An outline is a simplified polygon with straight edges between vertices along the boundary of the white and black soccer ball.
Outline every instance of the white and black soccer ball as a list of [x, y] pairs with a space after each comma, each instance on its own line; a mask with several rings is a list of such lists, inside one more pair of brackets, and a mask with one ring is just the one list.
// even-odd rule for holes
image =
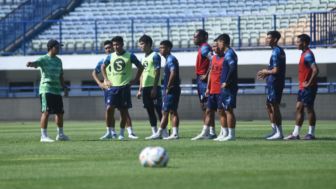
[[139, 160], [142, 166], [147, 167], [166, 167], [169, 159], [169, 157], [166, 151], [163, 147], [145, 147], [141, 152], [139, 156]]

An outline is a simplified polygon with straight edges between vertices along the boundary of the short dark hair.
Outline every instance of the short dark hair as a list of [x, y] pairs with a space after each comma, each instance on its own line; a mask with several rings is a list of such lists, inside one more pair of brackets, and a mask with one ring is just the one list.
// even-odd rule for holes
[[297, 38], [299, 38], [301, 42], [307, 42], [305, 43], [310, 44], [311, 38], [306, 34], [300, 34], [302, 35], [298, 35]]
[[50, 49], [51, 49], [56, 46], [62, 46], [64, 45], [58, 42], [58, 41], [54, 39], [50, 39], [47, 44], [47, 49], [49, 53]]
[[149, 36], [145, 34], [139, 38], [139, 42], [144, 42], [144, 43], [149, 45], [152, 46], [153, 42], [152, 38]]
[[222, 41], [225, 43], [223, 44], [230, 45], [230, 36], [227, 34], [225, 33], [220, 35], [215, 39], [216, 43], [218, 41]]
[[111, 40], [108, 40], [104, 41], [104, 46], [109, 45], [113, 44], [112, 43], [112, 41]]
[[167, 40], [164, 40], [160, 42], [160, 45], [166, 46], [167, 47], [171, 49], [172, 49], [173, 45], [171, 41]]
[[270, 31], [266, 34], [269, 35], [271, 35], [271, 37], [277, 39], [278, 41], [281, 37], [281, 36], [280, 32], [279, 32], [275, 30], [274, 31]]
[[208, 32], [207, 32], [203, 29], [200, 29], [196, 30], [196, 33], [199, 33], [199, 35], [207, 39], [208, 37]]
[[114, 43], [112, 42], [122, 43], [123, 45], [123, 38], [120, 36], [116, 36], [112, 38], [111, 42]]

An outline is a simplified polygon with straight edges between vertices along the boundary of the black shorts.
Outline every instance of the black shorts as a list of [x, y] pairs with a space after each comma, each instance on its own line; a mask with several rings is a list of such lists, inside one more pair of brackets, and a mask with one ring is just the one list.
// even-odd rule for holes
[[43, 93], [41, 94], [40, 94], [41, 112], [47, 112], [50, 114], [63, 114], [64, 112], [62, 96], [61, 95], [57, 95], [50, 93]]

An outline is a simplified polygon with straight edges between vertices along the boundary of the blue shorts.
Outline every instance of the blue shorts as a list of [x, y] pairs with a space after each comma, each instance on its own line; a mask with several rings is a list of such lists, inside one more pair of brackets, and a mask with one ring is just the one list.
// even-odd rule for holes
[[221, 103], [223, 104], [221, 104], [223, 109], [225, 110], [232, 109], [236, 108], [236, 99], [238, 88], [234, 89], [225, 88], [221, 90], [221, 101], [222, 99]]
[[201, 77], [199, 76], [196, 77], [197, 88], [198, 96], [201, 103], [204, 103], [208, 101], [206, 96], [205, 94], [207, 87], [207, 81], [203, 81], [199, 78]]
[[314, 105], [315, 98], [317, 93], [317, 86], [312, 86], [314, 87], [309, 87], [302, 89], [304, 90], [299, 90], [298, 93], [297, 101], [299, 102], [303, 102], [304, 106], [311, 107], [315, 106]]
[[178, 105], [181, 92], [181, 88], [178, 86], [179, 87], [174, 87], [169, 90], [168, 93], [169, 94], [164, 94], [163, 99], [163, 105], [162, 110], [165, 112], [169, 112], [171, 110], [176, 112], [178, 108]]
[[282, 95], [283, 91], [284, 85], [267, 85], [267, 103], [276, 104], [280, 104], [281, 102]]
[[210, 94], [207, 101], [207, 108], [213, 110], [222, 109], [222, 107], [221, 102], [222, 104], [221, 95], [219, 94]]
[[157, 89], [157, 94], [156, 98], [152, 98], [151, 95], [151, 91], [153, 87], [144, 87], [142, 93], [142, 98], [144, 107], [147, 108], [155, 107], [156, 109], [160, 109], [161, 112], [162, 106], [162, 91], [160, 86], [158, 86]]
[[106, 106], [111, 106], [117, 108], [131, 108], [132, 106], [131, 99], [131, 95], [130, 86], [128, 85], [124, 86], [120, 86], [112, 87], [106, 90], [105, 102]]

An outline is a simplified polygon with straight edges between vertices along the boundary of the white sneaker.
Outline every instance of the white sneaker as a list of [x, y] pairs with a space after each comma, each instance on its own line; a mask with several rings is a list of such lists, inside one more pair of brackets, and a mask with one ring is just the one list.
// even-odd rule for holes
[[118, 140], [124, 140], [124, 136], [123, 135], [119, 135], [118, 138]]
[[132, 133], [128, 135], [128, 138], [131, 139], [136, 139], [140, 138], [133, 133]]
[[108, 140], [112, 139], [112, 134], [108, 132], [106, 133], [101, 137], [100, 136], [100, 140]]
[[283, 135], [281, 133], [277, 132], [275, 134], [265, 139], [270, 140], [282, 140], [283, 139]]
[[231, 135], [229, 135], [225, 137], [218, 140], [219, 141], [231, 141], [235, 140], [235, 137]]
[[173, 135], [173, 134], [165, 138], [162, 139], [166, 140], [174, 140], [179, 139], [179, 136], [177, 134]]
[[63, 134], [64, 135], [57, 135], [56, 138], [57, 141], [69, 141], [70, 140], [69, 137]]
[[41, 137], [40, 142], [46, 142], [46, 143], [50, 142], [54, 142], [54, 140], [48, 137], [48, 136], [46, 137]]
[[191, 139], [192, 141], [204, 139], [208, 139], [208, 136], [206, 132], [201, 132], [200, 134], [195, 137]]
[[161, 134], [159, 131], [154, 134], [150, 136], [145, 138], [147, 140], [153, 140], [160, 139], [161, 138]]

